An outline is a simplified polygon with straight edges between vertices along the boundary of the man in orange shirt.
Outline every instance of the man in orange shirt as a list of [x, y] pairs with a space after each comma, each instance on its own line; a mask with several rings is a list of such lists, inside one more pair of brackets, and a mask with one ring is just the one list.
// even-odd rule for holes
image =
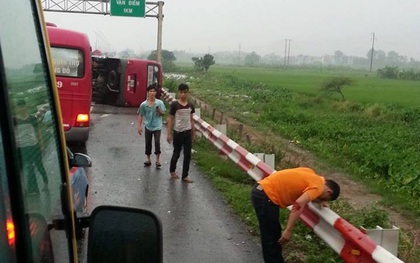
[[[329, 201], [336, 200], [340, 193], [340, 186], [332, 180], [327, 180], [323, 177], [316, 174], [311, 168], [299, 167], [300, 168], [287, 169], [276, 172], [258, 182], [252, 190], [251, 197], [251, 201], [256, 213], [259, 222], [263, 254], [265, 263], [283, 263], [284, 261], [282, 254], [282, 245], [289, 241], [291, 237], [293, 228], [307, 204], [312, 201], [318, 203], [322, 206], [327, 206]], [[283, 233], [279, 220], [279, 208], [285, 208], [290, 205], [294, 205]]]

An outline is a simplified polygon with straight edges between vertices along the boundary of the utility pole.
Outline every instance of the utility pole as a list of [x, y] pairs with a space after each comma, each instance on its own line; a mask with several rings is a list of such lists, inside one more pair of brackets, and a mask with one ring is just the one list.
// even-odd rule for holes
[[158, 12], [157, 16], [158, 20], [158, 24], [157, 43], [157, 60], [160, 64], [162, 60], [162, 31], [163, 13], [163, 7], [164, 3], [163, 1], [159, 1], [157, 2], [158, 6]]
[[372, 72], [373, 58], [374, 50], [375, 34], [376, 33], [373, 33], [372, 44], [371, 52], [370, 67], [370, 72]]
[[238, 53], [239, 51], [238, 56], [238, 65], [240, 65], [241, 61], [241, 45], [239, 42], [239, 49]]
[[288, 66], [289, 64], [290, 48], [290, 43], [291, 39], [285, 39], [285, 43], [284, 60], [284, 66]]

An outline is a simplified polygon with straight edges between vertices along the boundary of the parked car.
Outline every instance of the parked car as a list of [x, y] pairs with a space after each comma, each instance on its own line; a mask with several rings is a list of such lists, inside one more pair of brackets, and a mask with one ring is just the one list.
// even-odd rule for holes
[[[87, 204], [88, 193], [89, 187], [87, 177], [85, 172], [84, 167], [90, 167], [91, 167], [92, 163], [90, 157], [86, 155], [81, 153], [75, 153], [74, 155], [68, 147], [67, 150], [69, 161], [69, 165], [70, 169], [69, 172], [69, 176], [71, 184], [73, 201], [74, 210], [79, 213], [85, 212]], [[83, 167], [74, 166], [74, 158], [80, 158], [80, 156], [86, 157], [87, 162], [83, 164]]]

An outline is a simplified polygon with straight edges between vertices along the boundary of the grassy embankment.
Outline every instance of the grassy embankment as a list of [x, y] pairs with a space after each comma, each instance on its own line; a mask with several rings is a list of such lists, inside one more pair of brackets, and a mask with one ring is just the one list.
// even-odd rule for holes
[[[420, 215], [419, 196], [420, 164], [418, 160], [420, 143], [420, 90], [418, 82], [379, 79], [364, 72], [352, 71], [316, 70], [285, 70], [212, 67], [210, 72], [204, 75], [196, 75], [191, 84], [193, 95], [200, 98], [216, 108], [259, 130], [276, 134], [299, 143], [301, 147], [312, 152], [336, 169], [344, 171], [360, 182], [367, 185], [372, 191], [383, 196], [383, 205], [395, 207], [415, 219]], [[222, 163], [213, 151], [209, 153], [207, 142], [201, 141], [195, 146], [199, 149], [196, 159], [206, 173], [214, 182], [236, 212], [241, 215], [255, 231], [256, 220], [249, 202], [249, 193], [252, 182], [247, 176], [228, 161]], [[320, 242], [313, 242], [313, 235], [301, 225], [296, 232], [286, 254], [291, 262], [301, 262], [303, 257], [305, 262], [341, 262], [336, 256], [325, 253], [321, 254], [308, 252], [325, 248], [312, 245]], [[353, 209], [345, 202], [338, 202], [331, 208], [356, 226], [373, 227], [379, 225], [390, 227], [385, 212], [372, 206], [361, 210]], [[341, 101], [339, 94], [326, 94], [320, 91], [321, 82], [337, 76], [349, 77], [355, 80], [355, 86], [343, 88], [346, 101]], [[402, 233], [400, 243], [400, 257], [406, 262], [420, 262], [419, 252], [412, 247], [409, 233]], [[272, 141], [264, 145], [245, 145], [250, 152], [273, 151], [279, 159], [283, 156], [281, 150], [274, 147]], [[305, 255], [313, 254], [318, 256], [302, 256], [299, 251], [306, 251]], [[228, 134], [232, 139], [236, 134]], [[275, 167], [281, 169], [287, 167]]]

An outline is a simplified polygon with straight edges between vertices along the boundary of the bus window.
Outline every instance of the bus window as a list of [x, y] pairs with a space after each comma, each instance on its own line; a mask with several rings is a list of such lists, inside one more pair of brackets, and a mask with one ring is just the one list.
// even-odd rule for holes
[[[67, 242], [65, 231], [51, 230], [49, 235], [47, 229], [47, 222], [51, 222], [55, 216], [66, 215], [69, 220], [70, 209], [62, 208], [60, 190], [69, 188], [63, 188], [63, 182], [68, 182], [63, 155], [59, 122], [55, 105], [50, 71], [40, 25], [42, 24], [35, 15], [39, 12], [38, 1], [21, 0], [15, 2], [6, 9], [0, 9], [0, 58], [0, 116], [2, 144], [0, 145], [1, 159], [6, 159], [6, 165], [1, 165], [0, 172], [1, 179], [0, 232], [5, 229], [5, 222], [11, 222], [8, 230], [15, 228], [15, 239], [7, 239], [12, 256], [17, 258], [17, 262], [30, 262], [29, 258], [33, 258], [33, 262], [53, 262], [52, 251], [61, 258], [55, 258], [55, 262], [66, 262], [73, 257], [73, 245], [72, 241]], [[5, 249], [5, 238], [0, 236], [1, 255]], [[43, 121], [47, 110], [50, 110], [48, 123]], [[70, 241], [74, 234], [67, 231]]]
[[154, 84], [157, 84], [159, 80], [158, 77], [158, 67], [155, 65], [148, 65], [147, 86]]
[[67, 48], [51, 47], [51, 52], [54, 62], [54, 71], [56, 76], [67, 77], [73, 77], [82, 78], [84, 75], [84, 59], [83, 52], [80, 50]]
[[152, 84], [156, 84], [157, 88], [157, 92], [156, 97], [159, 98], [161, 97], [161, 90], [162, 86], [161, 79], [161, 75], [160, 66], [159, 66], [155, 64], [148, 64], [147, 68], [148, 72], [147, 79], [147, 86], [151, 85]]

